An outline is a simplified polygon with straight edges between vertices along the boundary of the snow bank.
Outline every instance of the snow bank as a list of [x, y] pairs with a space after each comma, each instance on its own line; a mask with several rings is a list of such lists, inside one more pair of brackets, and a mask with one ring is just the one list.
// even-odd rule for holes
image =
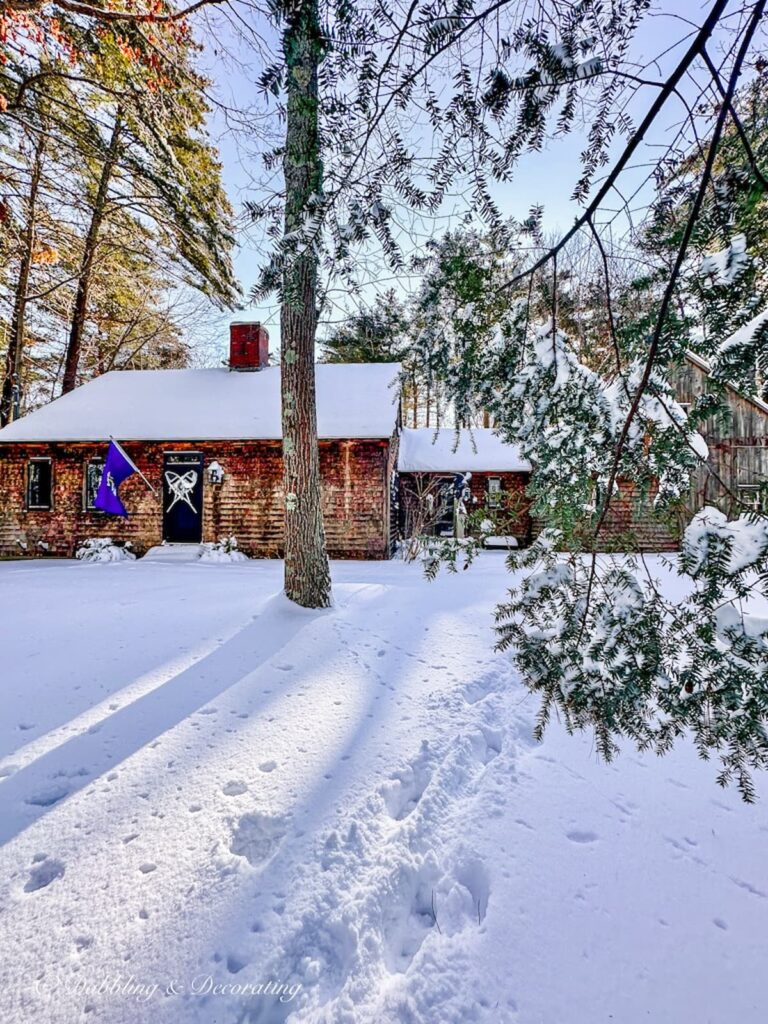
[[91, 538], [84, 540], [75, 553], [75, 557], [81, 561], [105, 563], [136, 560], [136, 556], [131, 549], [131, 542], [121, 543], [116, 543], [109, 538]]
[[[714, 785], [716, 771], [683, 742], [663, 759], [629, 750], [608, 767], [598, 761], [590, 735], [570, 736], [553, 719], [541, 745], [532, 738], [537, 708], [504, 657], [492, 650], [493, 609], [512, 581], [497, 553], [488, 553], [468, 572], [427, 583], [416, 568], [397, 563], [334, 563], [335, 608], [315, 614], [271, 598], [282, 587], [281, 563], [253, 560], [220, 573], [198, 563], [90, 567], [64, 562], [0, 563], [0, 620], [4, 623], [0, 762], [0, 1018], [4, 1024], [146, 1024], [256, 1024], [627, 1024], [685, 1022], [762, 1024], [765, 1014], [763, 935], [768, 884], [768, 791], [754, 807]], [[650, 572], [672, 600], [682, 582], [659, 559], [647, 558]]]
[[234, 537], [227, 537], [215, 542], [203, 543], [199, 561], [221, 563], [231, 563], [248, 561], [248, 557], [238, 549], [238, 540]]

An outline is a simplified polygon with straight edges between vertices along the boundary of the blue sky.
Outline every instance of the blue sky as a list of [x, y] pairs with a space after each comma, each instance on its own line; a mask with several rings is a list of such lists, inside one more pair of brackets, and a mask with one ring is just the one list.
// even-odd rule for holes
[[[220, 21], [215, 29], [219, 40], [207, 33], [205, 61], [218, 95], [233, 106], [255, 105], [253, 133], [228, 130], [223, 115], [217, 113], [210, 128], [223, 158], [225, 183], [233, 204], [240, 214], [244, 199], [260, 199], [256, 182], [263, 173], [259, 157], [261, 132], [280, 132], [281, 127], [275, 114], [265, 118], [257, 82], [265, 63], [263, 56], [254, 52], [249, 43], [236, 40], [230, 27], [222, 30]], [[570, 198], [580, 171], [580, 158], [588, 125], [581, 130], [553, 141], [545, 151], [526, 154], [519, 163], [513, 182], [495, 186], [495, 198], [505, 215], [523, 218], [533, 205], [543, 205], [545, 230], [555, 233], [569, 226], [582, 208]], [[709, 4], [692, 3], [688, 0], [662, 0], [656, 3], [641, 25], [631, 49], [631, 58], [640, 64], [664, 52], [675, 40], [682, 40], [702, 21]], [[246, 294], [256, 278], [265, 254], [245, 232], [236, 256], [236, 269]], [[263, 320], [269, 327], [273, 348], [279, 344], [277, 309], [273, 303], [247, 309], [246, 315]], [[682, 108], [671, 108], [649, 142], [652, 147], [670, 139]], [[654, 89], [646, 88], [641, 91], [629, 110], [636, 123], [653, 99]], [[685, 46], [681, 45], [663, 57], [657, 69], [649, 69], [646, 76], [658, 78]], [[647, 166], [628, 173], [625, 185], [630, 191], [647, 176]], [[226, 354], [228, 316], [221, 316], [221, 358]], [[383, 288], [389, 287], [391, 273], [384, 268], [378, 283]], [[647, 185], [636, 200], [641, 207], [651, 196]], [[369, 281], [363, 295], [372, 295], [376, 287]], [[441, 223], [448, 228], [453, 218], [446, 216]], [[689, 82], [685, 88], [693, 95], [695, 83]], [[653, 149], [647, 149], [643, 161], [652, 158]], [[274, 46], [273, 32], [266, 41]], [[466, 212], [456, 204], [457, 215]], [[414, 240], [413, 247], [417, 250], [420, 240]], [[225, 59], [221, 55], [224, 50], [231, 55]], [[445, 214], [453, 212], [447, 203]], [[400, 282], [407, 291], [408, 282]]]

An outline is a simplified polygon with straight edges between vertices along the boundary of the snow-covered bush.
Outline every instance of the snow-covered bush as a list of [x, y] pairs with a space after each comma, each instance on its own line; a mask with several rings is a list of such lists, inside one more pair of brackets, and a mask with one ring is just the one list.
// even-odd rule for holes
[[98, 537], [85, 539], [76, 550], [75, 557], [82, 561], [103, 563], [135, 560], [136, 556], [132, 549], [132, 542], [118, 543], [109, 537]]
[[200, 558], [201, 561], [222, 563], [242, 562], [248, 560], [248, 556], [239, 550], [236, 536], [222, 537], [218, 541], [206, 543], [202, 545], [203, 549]]
[[557, 553], [560, 538], [547, 531], [528, 550], [510, 558], [510, 564], [527, 571], [497, 615], [501, 649], [512, 648], [529, 686], [542, 696], [538, 730], [541, 735], [554, 709], [560, 714], [569, 730], [593, 728], [600, 753], [608, 760], [618, 751], [617, 739], [627, 737], [640, 748], [666, 753], [680, 735], [691, 735], [702, 758], [717, 757], [721, 765], [718, 781], [723, 785], [735, 781], [744, 799], [753, 799], [752, 770], [768, 767], [768, 619], [752, 615], [743, 604], [757, 581], [764, 584], [768, 576], [768, 518], [743, 515], [733, 522], [715, 508], [699, 511], [685, 533], [678, 569], [682, 582], [682, 595], [675, 600], [666, 599], [639, 562], [632, 559]]

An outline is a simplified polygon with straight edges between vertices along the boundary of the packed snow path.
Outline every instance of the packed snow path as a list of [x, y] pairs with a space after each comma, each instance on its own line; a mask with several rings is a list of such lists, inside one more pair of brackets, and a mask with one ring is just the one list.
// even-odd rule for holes
[[228, 565], [0, 563], [2, 643], [0, 747], [0, 1014], [3, 1024], [101, 1022], [105, 1024], [280, 1024], [457, 1024], [732, 1023], [763, 1024], [768, 1006], [763, 974], [768, 897], [768, 785], [755, 808], [714, 786], [715, 771], [685, 746], [662, 760], [628, 751], [611, 766], [598, 763], [589, 737], [567, 737], [555, 723], [541, 745], [531, 739], [536, 704], [492, 645], [492, 611], [508, 584], [501, 554], [487, 554], [471, 572], [427, 583], [416, 568], [396, 563], [335, 563], [336, 608], [319, 614], [297, 610], [279, 597], [281, 565], [267, 562]]

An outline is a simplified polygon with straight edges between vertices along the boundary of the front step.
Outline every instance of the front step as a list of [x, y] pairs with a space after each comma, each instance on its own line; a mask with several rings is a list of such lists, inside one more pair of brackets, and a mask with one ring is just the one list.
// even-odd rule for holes
[[191, 562], [199, 560], [203, 551], [203, 545], [192, 543], [164, 543], [153, 547], [146, 552], [142, 559], [157, 562]]

